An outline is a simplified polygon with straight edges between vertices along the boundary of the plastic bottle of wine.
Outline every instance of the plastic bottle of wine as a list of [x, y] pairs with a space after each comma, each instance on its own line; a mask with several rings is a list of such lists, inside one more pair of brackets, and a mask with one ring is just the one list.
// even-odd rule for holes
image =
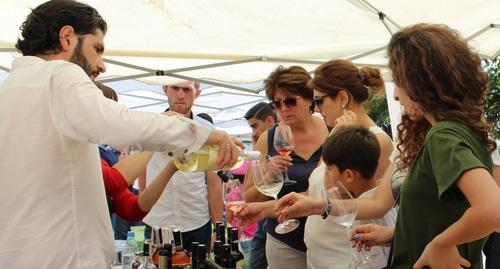
[[228, 166], [220, 168], [216, 165], [216, 161], [218, 157], [218, 145], [204, 145], [199, 151], [185, 154], [179, 157], [175, 158], [174, 162], [177, 168], [182, 171], [189, 172], [211, 171], [218, 170], [227, 170], [234, 169], [239, 167], [243, 164], [245, 160], [259, 160], [261, 155], [259, 151], [240, 151], [237, 162], [232, 166]]

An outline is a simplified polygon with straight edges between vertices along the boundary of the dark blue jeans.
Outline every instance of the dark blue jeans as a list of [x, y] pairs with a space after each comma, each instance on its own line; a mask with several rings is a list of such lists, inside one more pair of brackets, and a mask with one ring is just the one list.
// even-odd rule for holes
[[[181, 236], [184, 249], [191, 253], [191, 246], [192, 242], [198, 242], [207, 246], [207, 251], [211, 250], [210, 249], [211, 235], [211, 221], [208, 221], [206, 224], [197, 229], [190, 231], [181, 233]], [[151, 233], [152, 227], [146, 224], [145, 233], [145, 238], [150, 239], [151, 237]]]
[[258, 228], [251, 242], [251, 248], [249, 256], [248, 265], [248, 269], [266, 269], [268, 265], [267, 262], [265, 248], [267, 235], [265, 229], [267, 222], [265, 218], [264, 220], [260, 221], [258, 225]]
[[492, 233], [490, 236], [483, 249], [483, 251], [486, 257], [486, 263], [485, 261], [486, 266], [485, 269], [496, 269], [500, 268], [500, 233]]

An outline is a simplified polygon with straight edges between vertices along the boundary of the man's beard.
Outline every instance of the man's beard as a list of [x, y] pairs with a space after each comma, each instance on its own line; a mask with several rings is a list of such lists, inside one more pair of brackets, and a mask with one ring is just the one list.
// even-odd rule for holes
[[70, 62], [74, 63], [80, 66], [90, 78], [93, 71], [92, 68], [84, 55], [83, 56], [82, 49], [82, 41], [79, 37], [79, 40], [74, 52], [71, 58], [70, 57]]

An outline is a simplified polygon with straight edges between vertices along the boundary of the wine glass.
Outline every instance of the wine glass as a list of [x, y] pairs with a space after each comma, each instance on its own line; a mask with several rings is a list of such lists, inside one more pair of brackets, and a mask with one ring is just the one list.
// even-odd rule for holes
[[[354, 199], [355, 199], [346, 187], [340, 181], [335, 181], [331, 187], [326, 185], [322, 192], [322, 197], [326, 205], [329, 201], [331, 210], [327, 212], [329, 216], [334, 222], [347, 227], [348, 234], [355, 220], [357, 212], [357, 205]], [[350, 263], [348, 268], [361, 268], [363, 265], [371, 263], [372, 261], [377, 255], [376, 253], [369, 253], [363, 249], [361, 252], [361, 257], [355, 252], [353, 252], [356, 258]], [[325, 173], [325, 180], [327, 176]]]
[[[286, 125], [281, 124], [281, 125], [276, 126], [274, 136], [274, 142], [273, 140], [275, 150], [282, 156], [288, 157], [294, 149], [295, 143], [293, 135], [290, 126]], [[285, 174], [284, 183], [286, 185], [291, 185], [296, 183], [296, 181], [289, 179], [286, 165], [284, 173]]]
[[[236, 217], [241, 210], [245, 203], [243, 187], [239, 179], [234, 179], [232, 173], [228, 171], [226, 175], [227, 175], [228, 180], [223, 186], [224, 194], [223, 194], [225, 205], [226, 210], [230, 211], [233, 217], [238, 221], [237, 217]], [[239, 231], [240, 236], [239, 240], [242, 241], [250, 240], [250, 238], [245, 237], [243, 232], [238, 225], [236, 225]]]
[[[265, 195], [273, 198], [277, 201], [278, 200], [277, 196], [284, 184], [284, 179], [282, 174], [280, 170], [275, 166], [271, 164], [261, 165], [259, 161], [254, 161], [251, 166], [252, 170], [253, 179], [256, 187], [259, 192]], [[275, 232], [279, 234], [284, 234], [292, 231], [296, 229], [299, 225], [299, 221], [295, 219], [289, 219], [284, 221], [280, 224], [275, 227]]]

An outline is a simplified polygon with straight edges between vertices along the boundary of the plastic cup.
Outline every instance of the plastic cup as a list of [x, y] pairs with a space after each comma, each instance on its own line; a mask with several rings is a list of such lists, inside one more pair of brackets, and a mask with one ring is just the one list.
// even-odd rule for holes
[[144, 234], [145, 226], [132, 226], [131, 225], [130, 230], [135, 232], [135, 237], [139, 250], [139, 251], [143, 251], [144, 239], [145, 241]]

